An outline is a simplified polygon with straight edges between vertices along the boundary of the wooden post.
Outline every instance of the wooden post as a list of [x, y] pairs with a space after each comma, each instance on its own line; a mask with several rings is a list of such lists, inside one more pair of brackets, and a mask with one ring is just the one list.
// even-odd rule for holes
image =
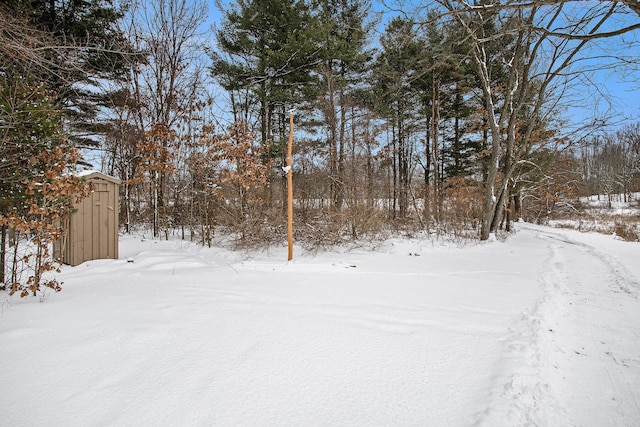
[[290, 130], [288, 142], [288, 147], [286, 161], [287, 180], [288, 198], [287, 215], [288, 213], [288, 261], [293, 260], [293, 205], [292, 166], [292, 152], [293, 130], [293, 115], [294, 111], [293, 109], [289, 111], [290, 115]]

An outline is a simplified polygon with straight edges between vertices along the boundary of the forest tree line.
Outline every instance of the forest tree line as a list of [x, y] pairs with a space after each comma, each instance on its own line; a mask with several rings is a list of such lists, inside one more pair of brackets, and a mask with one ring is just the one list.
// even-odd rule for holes
[[[568, 132], [564, 112], [575, 103], [575, 87], [585, 84], [599, 67], [588, 61], [607, 42], [610, 68], [638, 65], [634, 56], [616, 62], [619, 53], [633, 47], [640, 16], [634, 2], [468, 2], [439, 0], [420, 7], [374, 10], [382, 6], [361, 0], [240, 0], [217, 5], [222, 17], [210, 27], [207, 5], [201, 0], [130, 0], [117, 3], [106, 0], [0, 1], [1, 99], [0, 123], [2, 188], [1, 203], [3, 261], [9, 229], [32, 235], [38, 221], [47, 222], [44, 244], [61, 233], [53, 224], [70, 212], [74, 194], [83, 195], [83, 183], [68, 177], [67, 172], [82, 165], [81, 153], [102, 163], [91, 165], [122, 180], [120, 215], [124, 229], [150, 228], [155, 236], [180, 235], [209, 245], [217, 228], [232, 232], [244, 243], [283, 240], [286, 182], [283, 170], [290, 110], [295, 110], [294, 158], [293, 167], [297, 238], [318, 244], [379, 235], [384, 230], [423, 230], [486, 238], [518, 217], [540, 221], [560, 207], [572, 204], [579, 195], [638, 192], [638, 125], [632, 123], [613, 131]], [[56, 183], [55, 192], [40, 191]]]
[[[300, 239], [336, 241], [373, 235], [386, 228], [405, 228], [488, 237], [489, 233], [519, 217], [540, 219], [543, 205], [547, 216], [553, 206], [566, 204], [587, 191], [588, 182], [599, 178], [581, 164], [605, 157], [595, 147], [601, 135], [567, 134], [561, 112], [572, 105], [563, 95], [589, 72], [581, 63], [589, 45], [613, 36], [607, 24], [615, 17], [625, 16], [630, 25], [614, 29], [622, 47], [626, 41], [620, 36], [635, 31], [638, 13], [622, 4], [602, 2], [586, 6], [562, 1], [536, 8], [511, 2], [495, 3], [505, 7], [468, 9], [463, 2], [434, 2], [429, 9], [407, 11], [381, 23], [370, 2], [361, 0], [324, 1], [239, 1], [218, 9], [225, 10], [211, 31], [197, 32], [205, 18], [204, 4], [179, 2], [139, 3], [130, 12], [126, 39], [135, 41], [134, 50], [148, 54], [117, 92], [122, 96], [106, 139], [105, 170], [124, 180], [123, 222], [127, 224], [150, 223], [156, 235], [176, 231], [207, 240], [216, 226], [231, 227], [243, 239], [262, 241], [283, 238], [285, 181], [282, 171], [290, 110], [296, 109], [294, 168], [297, 228]], [[216, 116], [210, 107], [220, 103], [220, 94], [206, 92], [211, 81], [222, 87], [226, 117]], [[628, 193], [637, 185], [637, 162], [628, 172]], [[620, 143], [631, 154], [634, 144]], [[623, 138], [620, 132], [608, 140]]]

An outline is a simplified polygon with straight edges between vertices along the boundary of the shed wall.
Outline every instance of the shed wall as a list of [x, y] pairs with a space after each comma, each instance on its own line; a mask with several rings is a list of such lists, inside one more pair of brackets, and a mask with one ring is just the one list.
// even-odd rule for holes
[[74, 266], [93, 259], [118, 259], [118, 221], [119, 203], [118, 199], [119, 185], [112, 181], [99, 178], [90, 178], [94, 188], [93, 192], [75, 206], [76, 211], [70, 216], [66, 237], [58, 246], [58, 250], [54, 249], [54, 255], [61, 256], [62, 262]]

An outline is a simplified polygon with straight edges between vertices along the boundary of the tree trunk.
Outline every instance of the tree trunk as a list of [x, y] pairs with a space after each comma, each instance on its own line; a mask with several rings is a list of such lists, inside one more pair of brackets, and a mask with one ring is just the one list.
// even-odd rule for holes
[[396, 136], [395, 121], [392, 127], [392, 148], [393, 146], [392, 154], [393, 164], [392, 162], [393, 176], [393, 211], [392, 209], [393, 218], [396, 219], [397, 215], [397, 210], [398, 188], [398, 169], [396, 151], [397, 153], [397, 145]]
[[430, 185], [431, 163], [431, 117], [427, 115], [426, 120], [425, 158], [424, 177], [424, 199], [423, 214], [424, 220], [428, 226], [430, 223], [430, 214], [431, 210], [430, 201], [430, 191], [431, 193]]
[[433, 216], [436, 223], [440, 222], [440, 177], [439, 154], [439, 147], [438, 128], [440, 111], [439, 110], [439, 97], [438, 88], [435, 76], [432, 76], [432, 96], [431, 105], [432, 109], [431, 122], [432, 129], [431, 130], [432, 146], [431, 155], [433, 166], [434, 175], [433, 178]]
[[8, 228], [6, 224], [3, 224], [0, 228], [1, 237], [0, 238], [0, 290], [6, 290], [5, 273], [5, 269], [6, 267], [5, 262], [6, 248], [7, 228]]
[[344, 104], [345, 100], [343, 91], [341, 89], [338, 94], [339, 98], [340, 118], [338, 143], [339, 145], [338, 150], [337, 179], [337, 209], [341, 211], [344, 200], [345, 194], [345, 166], [344, 166], [345, 138], [346, 106]]

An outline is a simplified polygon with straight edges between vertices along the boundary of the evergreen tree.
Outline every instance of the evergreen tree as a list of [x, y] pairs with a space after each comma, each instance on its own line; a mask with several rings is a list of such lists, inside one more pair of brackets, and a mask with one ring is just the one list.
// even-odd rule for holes
[[41, 82], [56, 93], [55, 103], [63, 109], [66, 125], [72, 131], [71, 135], [77, 146], [96, 146], [97, 142], [93, 136], [102, 132], [96, 121], [100, 109], [108, 105], [107, 94], [101, 82], [120, 78], [130, 59], [126, 54], [126, 44], [117, 24], [120, 14], [111, 0], [32, 0], [28, 1], [12, 0], [0, 0], [6, 14], [13, 17], [23, 17], [26, 23], [35, 30], [47, 35], [51, 41], [49, 47], [38, 51], [37, 61], [15, 61], [3, 72], [12, 72], [16, 75], [29, 76], [35, 81]]
[[443, 178], [469, 176], [478, 170], [475, 160], [482, 147], [480, 138], [471, 131], [471, 115], [478, 105], [477, 101], [473, 96], [474, 90], [477, 89], [474, 69], [471, 65], [468, 51], [469, 47], [460, 36], [460, 28], [447, 22], [440, 31], [444, 32], [442, 58], [438, 67], [441, 75], [441, 83], [443, 90], [441, 118], [446, 122], [448, 131], [443, 143]]
[[220, 28], [215, 31], [219, 52], [212, 52], [212, 74], [231, 95], [232, 106], [236, 120], [250, 118], [256, 113], [263, 145], [273, 140], [275, 135], [284, 136], [286, 129], [286, 111], [302, 101], [301, 96], [313, 81], [311, 72], [317, 61], [317, 46], [312, 15], [309, 7], [304, 1], [288, 0], [276, 2], [265, 0], [238, 0], [234, 5], [220, 9], [226, 11]]
[[376, 58], [371, 77], [377, 113], [388, 120], [391, 131], [391, 146], [387, 148], [392, 155], [394, 200], [393, 212], [395, 216], [397, 207], [400, 217], [405, 217], [408, 208], [410, 179], [414, 150], [411, 136], [415, 133], [417, 120], [418, 93], [413, 85], [417, 75], [422, 72], [420, 60], [423, 54], [424, 46], [416, 36], [414, 22], [395, 17], [387, 26], [380, 41], [382, 49]]
[[[330, 198], [335, 209], [339, 210], [344, 196], [345, 170], [345, 157], [347, 117], [349, 111], [356, 101], [353, 94], [363, 78], [372, 55], [366, 48], [371, 31], [375, 22], [368, 19], [370, 4], [361, 0], [317, 0], [314, 6], [318, 17], [319, 51], [320, 62], [317, 67], [319, 78], [319, 109], [322, 115], [321, 122], [326, 131], [330, 185], [331, 193]], [[351, 126], [355, 125], [352, 118]]]

